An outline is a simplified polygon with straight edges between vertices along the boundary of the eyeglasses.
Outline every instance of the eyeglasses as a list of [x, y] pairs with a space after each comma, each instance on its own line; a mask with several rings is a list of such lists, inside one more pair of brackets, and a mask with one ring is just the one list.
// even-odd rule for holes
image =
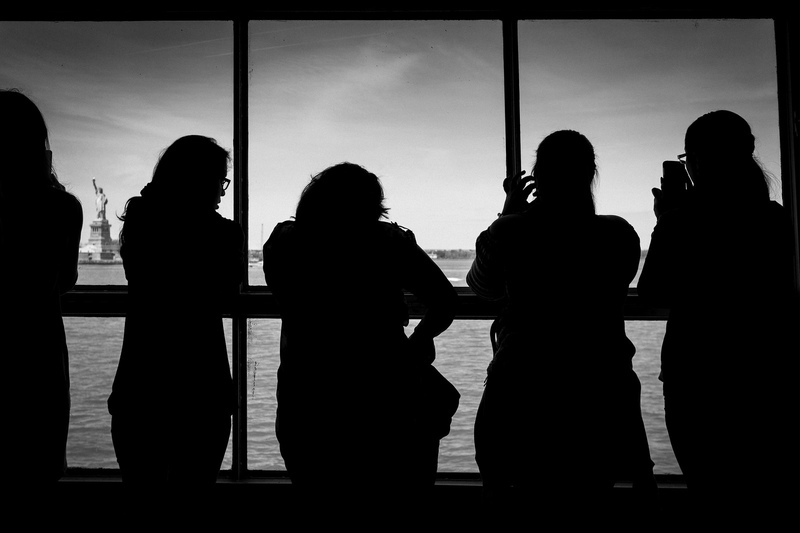
[[686, 153], [682, 153], [677, 156], [680, 162], [685, 165], [686, 163], [686, 158], [687, 154]]
[[227, 188], [229, 187], [231, 180], [226, 178], [221, 178], [220, 183], [223, 191], [228, 189]]

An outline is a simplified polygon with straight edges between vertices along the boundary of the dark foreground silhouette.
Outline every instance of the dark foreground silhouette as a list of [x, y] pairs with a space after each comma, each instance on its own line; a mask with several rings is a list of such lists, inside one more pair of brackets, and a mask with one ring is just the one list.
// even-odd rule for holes
[[650, 455], [640, 410], [640, 383], [631, 365], [635, 349], [625, 333], [623, 310], [629, 284], [637, 272], [640, 255], [639, 236], [621, 217], [596, 215], [591, 187], [596, 173], [594, 149], [585, 136], [573, 131], [558, 131], [545, 138], [538, 148], [531, 178], [521, 173], [504, 181], [506, 200], [502, 215], [477, 238], [475, 259], [466, 281], [480, 297], [497, 302], [503, 309], [491, 329], [496, 350], [490, 366], [475, 423], [476, 457], [484, 487], [487, 519], [493, 524], [558, 525], [566, 528], [587, 524], [600, 525], [613, 518], [606, 515], [615, 481], [632, 480], [639, 496], [635, 511], [643, 513], [655, 511], [655, 486]]
[[[3, 361], [2, 399], [3, 417], [2, 455], [4, 459], [4, 475], [14, 484], [8, 497], [30, 497], [25, 488], [36, 487], [40, 499], [47, 486], [61, 477], [66, 466], [66, 451], [70, 406], [68, 353], [59, 297], [74, 286], [78, 275], [77, 262], [83, 215], [80, 202], [59, 183], [54, 172], [45, 121], [37, 106], [26, 96], [15, 90], [2, 90], [0, 94], [0, 197], [0, 278], [4, 282], [0, 294], [0, 351]], [[7, 501], [10, 511], [18, 511], [14, 504]]]
[[[278, 224], [264, 246], [264, 274], [279, 304], [282, 321], [276, 431], [282, 456], [298, 498], [297, 521], [347, 525], [395, 523], [420, 520], [436, 475], [440, 432], [428, 426], [423, 416], [434, 406], [420, 403], [419, 383], [434, 359], [434, 338], [452, 324], [456, 292], [441, 271], [417, 244], [411, 231], [380, 220], [386, 214], [379, 178], [359, 166], [345, 163], [328, 168], [313, 178], [300, 197], [295, 220]], [[403, 330], [409, 319], [403, 290], [410, 291], [426, 305], [428, 310], [408, 338]]]
[[768, 178], [754, 157], [754, 138], [746, 121], [730, 111], [716, 111], [700, 117], [688, 128], [685, 138], [685, 171], [663, 176], [661, 188], [654, 190], [657, 222], [638, 286], [639, 295], [653, 305], [670, 309], [662, 351], [662, 372], [667, 427], [675, 455], [694, 501], [698, 518], [709, 522], [708, 526], [766, 527], [770, 521], [778, 525], [795, 506], [797, 467], [791, 458], [797, 419], [795, 387], [798, 315], [792, 277], [791, 224], [783, 208], [769, 197]]
[[[229, 154], [212, 139], [196, 136], [179, 138], [162, 154], [150, 183], [126, 204], [120, 240], [129, 298], [121, 355], [108, 405], [112, 418], [112, 440], [124, 483], [149, 496], [168, 485], [180, 485], [184, 491], [215, 483], [228, 442], [235, 403], [222, 320], [222, 308], [226, 300], [236, 295], [244, 270], [244, 240], [240, 226], [215, 212], [227, 183]], [[186, 218], [188, 230], [178, 235], [164, 235], [164, 220], [178, 216]], [[187, 253], [186, 261], [176, 261], [172, 253]]]

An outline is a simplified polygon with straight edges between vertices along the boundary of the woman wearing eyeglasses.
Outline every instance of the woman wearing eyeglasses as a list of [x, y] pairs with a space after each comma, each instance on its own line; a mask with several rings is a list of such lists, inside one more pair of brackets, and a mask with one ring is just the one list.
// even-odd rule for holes
[[[229, 152], [207, 137], [189, 136], [178, 139], [162, 153], [150, 182], [126, 204], [120, 236], [120, 250], [128, 283], [128, 306], [122, 350], [108, 406], [112, 417], [112, 438], [124, 482], [151, 488], [162, 484], [201, 485], [215, 482], [228, 444], [235, 401], [222, 321], [222, 309], [236, 294], [244, 272], [245, 256], [243, 233], [238, 224], [216, 213], [228, 184]], [[185, 231], [173, 233], [175, 219], [181, 220]]]
[[798, 351], [796, 333], [798, 322], [792, 268], [791, 224], [782, 206], [770, 200], [769, 179], [755, 157], [755, 139], [747, 122], [734, 112], [714, 111], [695, 120], [686, 131], [684, 160], [687, 172], [672, 178], [664, 176], [661, 189], [654, 189], [657, 222], [638, 285], [639, 295], [651, 305], [670, 309], [662, 348], [661, 365], [667, 428], [675, 455], [697, 508], [709, 521], [746, 526], [748, 518], [761, 525], [786, 510], [794, 462], [790, 432], [796, 424], [794, 370]]

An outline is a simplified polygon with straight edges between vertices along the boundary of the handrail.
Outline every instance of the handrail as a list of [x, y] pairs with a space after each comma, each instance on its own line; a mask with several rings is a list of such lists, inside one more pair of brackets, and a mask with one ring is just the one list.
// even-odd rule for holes
[[[127, 288], [123, 286], [79, 286], [62, 296], [62, 315], [69, 316], [125, 317], [127, 304]], [[239, 316], [250, 318], [267, 319], [280, 317], [276, 300], [271, 290], [264, 286], [250, 286], [246, 292], [241, 292], [229, 308], [222, 311], [226, 317]], [[497, 316], [498, 309], [497, 305], [481, 299], [468, 287], [457, 287], [457, 303], [456, 319], [467, 320], [492, 319]], [[639, 297], [635, 288], [630, 288], [625, 305], [625, 319], [630, 320], [666, 320], [668, 310], [655, 308], [645, 305]], [[420, 318], [424, 312], [425, 308], [414, 295], [407, 293], [406, 297], [411, 318]]]

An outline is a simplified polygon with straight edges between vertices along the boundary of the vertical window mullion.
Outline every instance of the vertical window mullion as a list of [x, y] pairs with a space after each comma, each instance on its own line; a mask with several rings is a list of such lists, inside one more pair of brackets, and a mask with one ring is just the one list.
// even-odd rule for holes
[[[247, 81], [248, 63], [248, 20], [236, 18], [233, 22], [234, 42], [233, 58], [234, 122], [233, 170], [234, 192], [234, 218], [241, 224], [244, 234], [245, 247], [249, 250], [248, 201], [248, 87]], [[237, 407], [233, 418], [232, 459], [232, 474], [235, 480], [241, 479], [247, 470], [247, 415], [246, 392], [247, 332], [247, 318], [236, 309], [232, 318], [232, 369], [237, 401]], [[244, 263], [243, 290], [248, 288], [248, 265]]]
[[519, 78], [518, 19], [505, 19], [502, 21], [503, 35], [504, 90], [505, 98], [506, 162], [506, 170], [509, 175], [519, 172], [521, 168], [520, 125], [520, 103]]
[[790, 18], [782, 17], [776, 19], [774, 24], [776, 45], [781, 154], [782, 201], [790, 216], [793, 229], [793, 238], [795, 293], [800, 295], [800, 229], [800, 184], [797, 179], [800, 172], [800, 104], [797, 87], [800, 83], [800, 76], [790, 66], [800, 58], [800, 48], [793, 36], [798, 23]]

